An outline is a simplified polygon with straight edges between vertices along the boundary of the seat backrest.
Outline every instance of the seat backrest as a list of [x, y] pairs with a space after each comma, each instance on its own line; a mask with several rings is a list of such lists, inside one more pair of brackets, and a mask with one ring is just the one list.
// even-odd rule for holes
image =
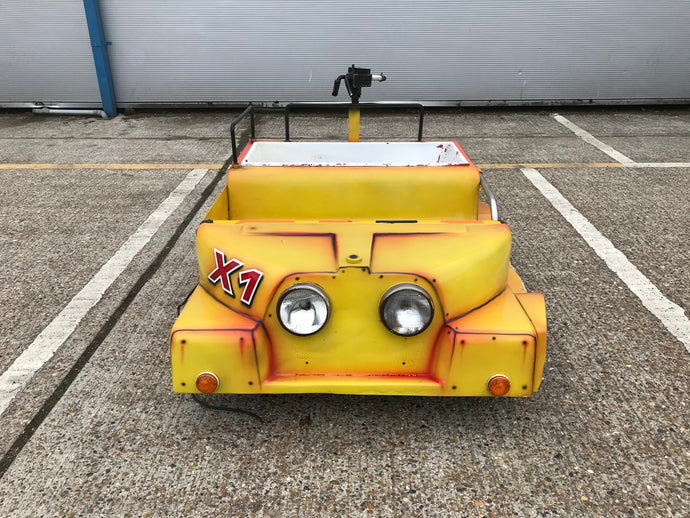
[[472, 164], [463, 165], [398, 167], [298, 166], [242, 167], [230, 169], [228, 175], [229, 217], [234, 220], [325, 220], [329, 219], [404, 220], [477, 220], [479, 172]]

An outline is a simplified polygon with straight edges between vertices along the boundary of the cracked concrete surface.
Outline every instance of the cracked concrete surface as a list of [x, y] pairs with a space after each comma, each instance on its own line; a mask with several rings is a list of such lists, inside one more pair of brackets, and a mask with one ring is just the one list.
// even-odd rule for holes
[[[687, 516], [690, 512], [689, 352], [648, 311], [517, 168], [485, 170], [513, 236], [513, 263], [530, 291], [544, 292], [549, 322], [547, 361], [541, 391], [529, 399], [382, 397], [318, 395], [212, 396], [212, 402], [251, 409], [266, 419], [264, 426], [247, 417], [204, 409], [187, 396], [172, 394], [167, 339], [178, 306], [197, 282], [195, 227], [219, 189], [211, 196], [73, 382], [11, 464], [0, 481], [0, 516], [212, 515], [287, 516]], [[181, 170], [108, 171], [104, 170], [43, 171], [1, 170], [5, 206], [0, 211], [5, 230], [0, 247], [2, 371], [42, 327], [186, 174]], [[665, 294], [688, 312], [689, 266], [688, 169], [546, 168], [540, 172]], [[223, 162], [229, 153], [227, 136], [231, 113], [182, 111], [142, 113], [109, 121], [39, 117], [17, 112], [0, 113], [0, 162]], [[614, 162], [555, 122], [548, 110], [431, 110], [427, 115], [425, 139], [457, 138], [475, 163], [535, 162], [562, 163]], [[4, 454], [132, 285], [173, 234], [209, 182], [212, 173], [178, 209], [66, 343], [3, 415], [1, 450]], [[687, 160], [690, 109], [584, 109], [561, 112], [599, 139], [638, 160]], [[301, 115], [294, 135], [313, 139], [320, 134], [345, 136], [341, 123], [330, 116]], [[409, 117], [384, 116], [365, 123], [362, 136], [389, 134], [398, 138], [415, 133]], [[261, 117], [258, 136], [282, 132], [281, 122]], [[19, 270], [33, 272], [30, 282], [16, 274]]]

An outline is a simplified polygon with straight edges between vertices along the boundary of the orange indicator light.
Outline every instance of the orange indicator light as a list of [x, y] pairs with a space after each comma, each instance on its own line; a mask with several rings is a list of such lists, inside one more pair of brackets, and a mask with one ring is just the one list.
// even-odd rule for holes
[[196, 381], [196, 386], [199, 391], [206, 394], [214, 392], [218, 387], [219, 381], [216, 375], [210, 372], [203, 372], [197, 376]]
[[510, 383], [509, 379], [505, 376], [501, 375], [495, 375], [489, 379], [488, 384], [489, 391], [496, 396], [502, 396], [508, 393], [510, 387]]

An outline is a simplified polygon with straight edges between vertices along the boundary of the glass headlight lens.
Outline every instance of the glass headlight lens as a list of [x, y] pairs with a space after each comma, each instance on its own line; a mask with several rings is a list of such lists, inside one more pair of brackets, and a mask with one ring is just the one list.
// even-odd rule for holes
[[381, 300], [379, 309], [381, 320], [388, 329], [394, 333], [403, 336], [411, 336], [421, 333], [431, 322], [434, 311], [432, 301], [427, 292], [415, 284], [404, 283], [395, 286], [386, 291]]
[[312, 284], [303, 283], [294, 285], [285, 290], [278, 302], [278, 315], [281, 325], [290, 332], [297, 335], [310, 335], [315, 333], [323, 327], [328, 319], [330, 312], [330, 302], [324, 291], [319, 287]]

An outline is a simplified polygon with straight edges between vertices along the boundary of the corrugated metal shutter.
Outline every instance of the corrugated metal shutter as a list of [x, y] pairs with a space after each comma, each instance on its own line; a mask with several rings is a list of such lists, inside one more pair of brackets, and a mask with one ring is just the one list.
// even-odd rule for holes
[[29, 1], [5, 0], [0, 3], [0, 104], [45, 102], [69, 102], [99, 104], [100, 98], [83, 4], [80, 0], [33, 0]]
[[[589, 0], [461, 1], [379, 0], [375, 1], [295, 0], [100, 0], [106, 38], [113, 43], [108, 49], [118, 105], [201, 102], [222, 103], [330, 100], [331, 81], [353, 63], [387, 73], [389, 82], [364, 91], [363, 100], [410, 100], [475, 103], [504, 102], [690, 100], [690, 3], [686, 0]], [[0, 4], [0, 106], [10, 101], [32, 101], [100, 104], [82, 2], [75, 0], [34, 0], [30, 2], [7, 0]]]
[[353, 63], [387, 73], [390, 81], [367, 90], [362, 100], [392, 99], [444, 101], [674, 99], [690, 99], [690, 2], [683, 0], [648, 0], [444, 1], [395, 0], [361, 1], [260, 0], [191, 2], [184, 0], [101, 0], [106, 34], [113, 43], [110, 54], [118, 102], [140, 102], [333, 100], [329, 93], [333, 79]]

